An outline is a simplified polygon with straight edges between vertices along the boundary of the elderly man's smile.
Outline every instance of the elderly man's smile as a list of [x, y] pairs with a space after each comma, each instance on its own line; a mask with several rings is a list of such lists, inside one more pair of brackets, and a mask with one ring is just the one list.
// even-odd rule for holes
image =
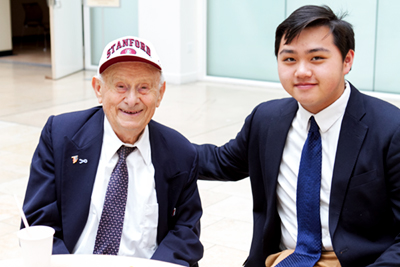
[[143, 109], [136, 111], [131, 111], [120, 109], [119, 109], [121, 112], [127, 115], [137, 115], [141, 113], [142, 113]]

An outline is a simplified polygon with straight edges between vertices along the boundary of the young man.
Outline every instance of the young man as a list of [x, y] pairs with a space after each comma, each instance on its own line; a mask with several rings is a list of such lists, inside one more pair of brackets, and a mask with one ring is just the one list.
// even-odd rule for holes
[[329, 7], [303, 6], [291, 14], [276, 30], [275, 51], [277, 57], [280, 82], [292, 98], [271, 101], [258, 105], [247, 118], [243, 127], [235, 139], [220, 147], [209, 145], [198, 146], [200, 165], [200, 178], [235, 181], [250, 176], [254, 203], [254, 230], [250, 253], [245, 265], [249, 267], [270, 266], [341, 266], [345, 267], [364, 266], [400, 266], [400, 110], [385, 102], [362, 94], [343, 77], [351, 70], [354, 57], [354, 35], [351, 25], [335, 15]]
[[147, 41], [136, 37], [128, 36], [111, 41], [104, 49], [97, 74], [92, 81], [93, 88], [101, 106], [81, 111], [50, 117], [42, 132], [40, 140], [32, 160], [31, 169], [24, 205], [24, 210], [30, 225], [48, 225], [55, 229], [53, 254], [97, 254], [118, 255], [157, 259], [185, 266], [196, 266], [203, 254], [203, 248], [199, 240], [200, 229], [201, 205], [197, 187], [197, 153], [188, 140], [175, 131], [152, 120], [153, 114], [161, 102], [165, 91], [165, 83], [162, 78], [161, 65], [154, 47]]

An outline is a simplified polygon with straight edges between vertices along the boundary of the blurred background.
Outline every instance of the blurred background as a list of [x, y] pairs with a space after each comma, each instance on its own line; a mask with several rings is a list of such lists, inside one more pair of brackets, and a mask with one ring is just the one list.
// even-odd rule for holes
[[[400, 22], [397, 18], [400, 2], [396, 0], [316, 0], [312, 1], [300, 0], [167, 0], [0, 0], [0, 260], [20, 257], [17, 236], [20, 221], [13, 194], [22, 202], [28, 178], [30, 161], [42, 128], [49, 116], [71, 111], [89, 108], [97, 104], [91, 85], [91, 78], [95, 73], [103, 47], [111, 40], [127, 35], [137, 36], [150, 40], [155, 46], [162, 62], [167, 83], [167, 90], [163, 101], [156, 113], [154, 119], [181, 132], [192, 142], [222, 144], [234, 137], [241, 127], [245, 118], [258, 103], [287, 96], [279, 83], [274, 52], [274, 37], [276, 26], [295, 9], [306, 4], [328, 5], [337, 13], [347, 13], [347, 20], [353, 24], [356, 38], [356, 54], [353, 69], [347, 77], [358, 89], [400, 106], [400, 66], [394, 63], [400, 55], [400, 37], [392, 30], [399, 28]], [[247, 256], [252, 236], [252, 200], [248, 178], [235, 183], [200, 181], [198, 183], [204, 209], [201, 238], [206, 250], [200, 265], [208, 267], [220, 266], [241, 266]]]
[[189, 82], [209, 80], [227, 81], [235, 83], [260, 84], [279, 83], [274, 52], [274, 35], [277, 25], [292, 12], [299, 7], [307, 4], [328, 5], [338, 14], [347, 14], [346, 20], [353, 24], [356, 40], [356, 55], [353, 69], [348, 77], [359, 89], [378, 92], [400, 93], [398, 85], [400, 81], [400, 66], [393, 63], [393, 58], [400, 57], [400, 36], [392, 30], [400, 27], [400, 21], [396, 19], [400, 8], [400, 1], [394, 0], [255, 0], [247, 1], [229, 0], [87, 0], [0, 0], [0, 55], [18, 55], [27, 42], [40, 44], [44, 51], [50, 53], [51, 78], [56, 79], [83, 69], [95, 71], [103, 48], [110, 41], [125, 35], [137, 36], [150, 40], [156, 46], [162, 60], [167, 81], [178, 84]]

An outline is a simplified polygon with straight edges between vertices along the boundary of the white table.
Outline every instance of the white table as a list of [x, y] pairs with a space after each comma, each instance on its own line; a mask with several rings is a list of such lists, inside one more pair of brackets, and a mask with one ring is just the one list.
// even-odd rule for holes
[[[159, 261], [139, 258], [119, 256], [103, 255], [51, 255], [51, 267], [118, 267], [181, 267], [183, 266], [170, 263]], [[13, 259], [9, 260], [4, 260], [0, 261], [0, 267], [24, 267], [23, 260], [21, 259]]]

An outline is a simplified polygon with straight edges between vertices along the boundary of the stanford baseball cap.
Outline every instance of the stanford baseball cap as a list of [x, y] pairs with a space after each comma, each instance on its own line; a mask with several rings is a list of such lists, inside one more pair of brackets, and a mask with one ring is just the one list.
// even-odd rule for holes
[[132, 36], [128, 36], [119, 38], [107, 44], [104, 49], [99, 63], [98, 70], [99, 75], [106, 70], [110, 66], [116, 63], [122, 62], [126, 62], [137, 61], [147, 63], [155, 67], [160, 70], [162, 70], [159, 58], [155, 50], [153, 45], [148, 41], [144, 39]]

